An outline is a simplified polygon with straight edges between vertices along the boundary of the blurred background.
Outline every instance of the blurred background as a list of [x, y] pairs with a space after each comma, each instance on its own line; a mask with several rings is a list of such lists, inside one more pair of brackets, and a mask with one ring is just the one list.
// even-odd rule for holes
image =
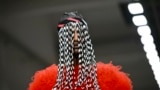
[[[137, 33], [136, 29], [137, 27], [131, 22], [131, 18], [127, 11], [127, 4], [133, 0], [62, 0], [1, 0], [0, 7], [0, 72], [0, 90], [26, 90], [28, 86], [29, 82], [31, 82], [31, 78], [37, 70], [41, 70], [54, 63], [56, 64], [58, 63], [59, 53], [57, 29], [57, 24], [62, 14], [66, 11], [77, 11], [83, 15], [88, 24], [90, 30], [89, 33], [90, 33], [94, 49], [95, 49], [96, 60], [108, 63], [111, 61], [116, 65], [122, 65], [122, 70], [130, 74], [130, 77], [133, 82], [133, 90], [159, 90], [158, 85], [154, 77], [153, 72], [143, 49], [143, 45], [141, 44], [140, 37]], [[160, 23], [160, 0], [140, 0], [144, 8], [144, 12], [152, 29], [152, 33], [157, 47], [158, 55], [159, 53], [159, 45]]]

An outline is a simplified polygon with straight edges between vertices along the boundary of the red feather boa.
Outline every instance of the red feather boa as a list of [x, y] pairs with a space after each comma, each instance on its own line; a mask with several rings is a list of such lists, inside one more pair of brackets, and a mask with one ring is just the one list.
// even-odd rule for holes
[[[118, 66], [115, 66], [111, 63], [106, 64], [102, 63], [97, 63], [97, 73], [98, 83], [99, 85], [101, 90], [132, 90], [132, 84], [130, 78], [129, 79], [128, 74], [125, 73], [119, 70], [122, 69]], [[39, 71], [36, 72], [33, 78], [33, 82], [30, 83], [29, 86], [28, 90], [51, 90], [55, 84], [56, 82], [58, 70], [57, 66], [53, 64], [53, 65], [50, 66], [43, 70]]]

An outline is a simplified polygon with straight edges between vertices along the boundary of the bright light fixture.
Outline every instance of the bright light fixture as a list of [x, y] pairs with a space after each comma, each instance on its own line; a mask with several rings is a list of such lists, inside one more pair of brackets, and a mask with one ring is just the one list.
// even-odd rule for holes
[[132, 3], [128, 4], [128, 9], [131, 14], [140, 14], [144, 12], [142, 5], [139, 3]]
[[141, 36], [141, 41], [143, 45], [143, 48], [146, 53], [146, 56], [149, 62], [149, 64], [150, 64], [154, 74], [155, 78], [155, 79], [157, 82], [160, 88], [160, 76], [159, 78], [160, 74], [159, 70], [160, 68], [160, 59], [158, 55], [158, 53], [156, 49], [156, 45], [155, 47], [153, 36], [151, 35], [151, 31], [149, 26], [147, 25], [143, 26], [139, 26], [137, 29], [138, 34]]
[[158, 85], [159, 85], [159, 89], [160, 87], [160, 76], [159, 78], [160, 74], [160, 70], [159, 72], [160, 66], [160, 60], [158, 54], [157, 56], [157, 51], [155, 50], [151, 52], [146, 52], [146, 55], [148, 59], [154, 74], [155, 80], [156, 80]]
[[141, 39], [142, 44], [146, 45], [147, 43], [147, 45], [154, 42], [153, 37], [150, 35], [145, 35], [147, 36], [142, 36]]
[[[152, 35], [151, 34], [151, 30], [149, 26], [147, 24], [147, 20], [145, 16], [144, 15], [140, 15], [141, 14], [145, 13], [144, 12], [142, 5], [143, 4], [141, 4], [137, 2], [136, 3], [132, 3], [128, 4], [128, 9], [131, 14], [135, 16], [132, 17], [132, 23], [133, 21], [134, 25], [138, 27], [137, 30], [138, 33], [141, 37], [141, 39], [140, 39], [143, 45], [143, 48], [146, 53], [146, 56], [153, 71], [153, 72], [155, 79], [156, 80], [159, 87], [160, 89], [160, 70], [159, 72], [160, 66], [160, 59], [158, 55], [158, 53], [156, 49], [156, 47], [154, 43], [154, 39]], [[138, 15], [136, 14], [140, 14]]]
[[141, 26], [137, 28], [137, 31], [140, 36], [144, 36], [149, 35], [151, 34], [151, 30], [149, 26], [147, 25], [143, 26]]
[[132, 20], [135, 25], [138, 26], [146, 25], [147, 24], [147, 20], [145, 16], [143, 15], [136, 15], [138, 16], [133, 16]]

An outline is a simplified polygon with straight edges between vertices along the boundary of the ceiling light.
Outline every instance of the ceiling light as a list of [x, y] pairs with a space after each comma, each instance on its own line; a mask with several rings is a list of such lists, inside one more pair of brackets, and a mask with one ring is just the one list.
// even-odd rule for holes
[[140, 36], [150, 35], [151, 34], [151, 30], [149, 26], [147, 25], [145, 26], [141, 26], [137, 28], [137, 31]]
[[132, 3], [128, 4], [128, 9], [131, 14], [140, 14], [144, 12], [142, 5], [139, 3]]
[[136, 15], [138, 16], [133, 16], [132, 20], [135, 25], [138, 26], [146, 25], [147, 24], [147, 20], [145, 16], [143, 15]]

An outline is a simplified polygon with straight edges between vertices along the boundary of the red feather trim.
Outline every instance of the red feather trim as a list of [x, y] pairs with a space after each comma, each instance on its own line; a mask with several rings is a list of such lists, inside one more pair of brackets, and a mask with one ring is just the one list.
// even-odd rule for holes
[[58, 69], [56, 65], [52, 65], [46, 68], [47, 69], [41, 70], [36, 72], [33, 78], [33, 83], [32, 81], [29, 85], [29, 89], [27, 90], [51, 90], [56, 82], [57, 75], [58, 71]]
[[102, 90], [132, 90], [132, 86], [131, 81], [128, 76], [129, 75], [119, 70], [121, 69], [120, 66], [114, 66], [112, 63], [106, 64], [99, 62], [101, 63], [97, 63], [97, 69], [98, 83], [101, 89]]
[[[130, 78], [127, 76], [129, 75], [119, 70], [122, 69], [118, 66], [115, 66], [111, 63], [106, 64], [99, 62], [101, 63], [97, 63], [97, 69], [98, 83], [100, 87], [101, 90], [132, 90], [132, 84]], [[33, 78], [33, 80], [29, 85], [29, 86], [28, 90], [51, 90], [53, 87], [55, 85], [58, 71], [57, 71], [58, 69], [56, 65], [52, 65], [43, 70], [36, 72]]]

